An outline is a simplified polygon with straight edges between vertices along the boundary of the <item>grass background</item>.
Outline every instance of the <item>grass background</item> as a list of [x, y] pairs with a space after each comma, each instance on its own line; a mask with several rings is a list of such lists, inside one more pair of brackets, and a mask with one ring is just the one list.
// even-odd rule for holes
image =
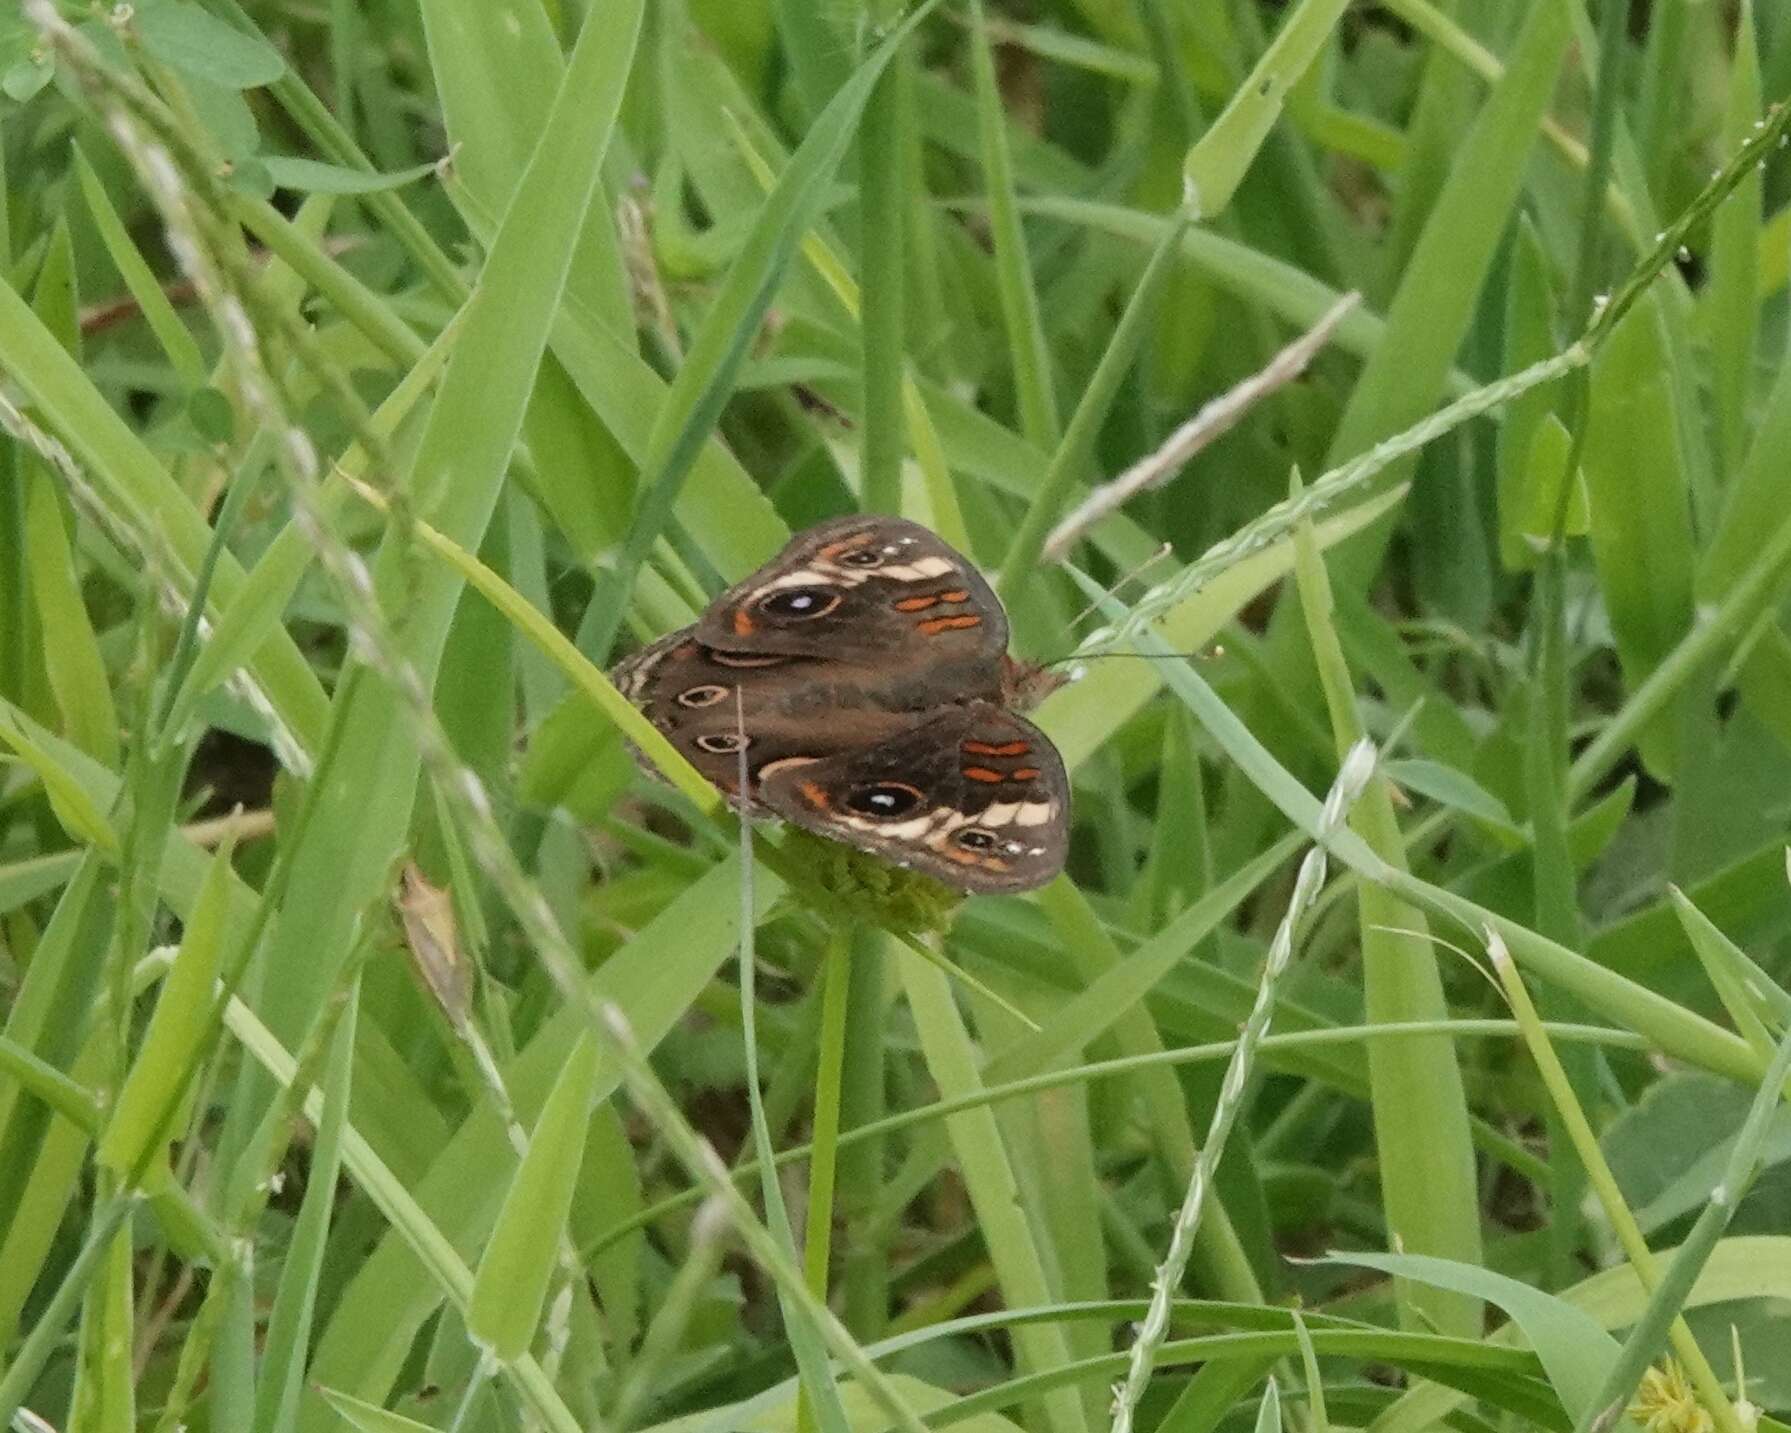
[[[1220, 3], [819, 0], [152, 0], [117, 8], [29, 0], [0, 27], [0, 1425], [29, 1430], [770, 1429], [1363, 1427], [1744, 1429], [1791, 1417], [1786, 830], [1791, 821], [1787, 305], [1791, 10], [1739, 0]], [[737, 827], [601, 676], [613, 655], [679, 624], [810, 522], [859, 507], [920, 518], [997, 575], [1020, 654], [1204, 652], [1200, 660], [1101, 660], [1039, 713], [1075, 773], [1076, 838], [1068, 875], [1028, 899], [973, 898], [940, 923], [862, 866], [820, 889], [827, 849]], [[1049, 563], [1043, 541], [1066, 511], [1353, 291], [1362, 299], [1304, 375]], [[638, 774], [628, 732], [672, 781]]]

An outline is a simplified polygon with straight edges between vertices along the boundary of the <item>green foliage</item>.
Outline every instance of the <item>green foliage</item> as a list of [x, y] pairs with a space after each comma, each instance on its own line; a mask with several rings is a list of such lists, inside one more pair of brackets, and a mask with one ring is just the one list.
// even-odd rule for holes
[[[30, 0], [0, 7], [0, 1427], [331, 1433], [335, 1429], [981, 1430], [1600, 1427], [1624, 1416], [1734, 1432], [1791, 1421], [1780, 1312], [1791, 1293], [1787, 838], [1791, 836], [1791, 502], [1787, 502], [1791, 23], [1777, 4], [1518, 0], [1502, 5], [1020, 0], [373, 0]], [[798, 831], [742, 837], [727, 805], [602, 675], [616, 654], [678, 626], [804, 526], [861, 506], [927, 521], [995, 573], [1025, 656], [1098, 656], [1036, 712], [1075, 778], [1069, 870], [1029, 897], [970, 897]], [[1077, 508], [1354, 291], [1332, 340], [1084, 531]], [[396, 906], [412, 867], [441, 898], [423, 929]], [[447, 1005], [401, 948], [426, 936]]]

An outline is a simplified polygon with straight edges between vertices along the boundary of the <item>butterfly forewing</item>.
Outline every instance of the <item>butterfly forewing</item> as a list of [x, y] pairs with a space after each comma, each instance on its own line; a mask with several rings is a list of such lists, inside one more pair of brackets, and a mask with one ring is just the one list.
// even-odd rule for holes
[[966, 679], [997, 662], [1008, 646], [1008, 626], [998, 598], [969, 560], [920, 525], [889, 517], [858, 517], [832, 520], [797, 536], [775, 559], [718, 598], [696, 623], [696, 635], [709, 647], [746, 654], [780, 654], [883, 667], [899, 664], [912, 675], [942, 666], [962, 667]]

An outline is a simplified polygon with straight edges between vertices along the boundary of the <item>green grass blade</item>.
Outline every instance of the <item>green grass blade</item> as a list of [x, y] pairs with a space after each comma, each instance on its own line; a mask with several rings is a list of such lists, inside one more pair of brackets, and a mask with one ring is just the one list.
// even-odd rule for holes
[[[496, 503], [620, 102], [641, 14], [640, 0], [616, 0], [588, 20], [555, 101], [551, 130], [538, 145], [490, 251], [416, 451], [410, 497], [418, 512], [461, 545], [475, 545]], [[349, 950], [349, 927], [378, 890], [408, 822], [419, 757], [407, 710], [396, 690], [382, 682], [363, 684], [344, 712], [338, 777], [319, 796], [307, 842], [292, 865], [287, 911], [265, 955], [271, 976], [263, 1008], [278, 1035], [295, 1041], [313, 1015]], [[462, 587], [458, 574], [440, 567], [420, 571], [412, 586], [408, 543], [400, 527], [383, 548], [374, 578], [382, 605], [404, 613], [403, 655], [425, 687], [432, 685]]]
[[1090, 460], [1095, 440], [1124, 379], [1132, 367], [1182, 237], [1192, 216], [1184, 210], [1164, 230], [1082, 395], [1015, 532], [1001, 566], [997, 589], [1011, 600], [1025, 578], [1034, 572], [1048, 532], [1061, 513], [1066, 497]]
[[[1477, 1186], [1465, 1091], [1456, 1053], [1446, 1040], [1370, 1046], [1369, 1067], [1383, 1203], [1395, 1247], [1476, 1264], [1482, 1256]], [[1365, 1007], [1372, 1022], [1440, 1019], [1448, 1013], [1441, 978], [1424, 915], [1379, 885], [1364, 882], [1357, 891], [1358, 937], [1362, 955]], [[1308, 524], [1295, 532], [1297, 587], [1340, 759], [1365, 735], [1348, 666], [1333, 624], [1330, 581]], [[1386, 780], [1377, 776], [1363, 793], [1349, 823], [1389, 867], [1406, 870], [1406, 853]], [[1468, 1337], [1479, 1331], [1483, 1313], [1472, 1301], [1407, 1286], [1400, 1288], [1402, 1323]]]
[[62, 732], [81, 749], [108, 765], [119, 763], [118, 719], [100, 646], [86, 612], [79, 585], [79, 569], [65, 529], [61, 503], [49, 473], [33, 462], [28, 477], [24, 533], [30, 581], [43, 638], [43, 656], [50, 687], [62, 717]]
[[[1723, 472], [1730, 476], [1739, 471], [1748, 447], [1758, 336], [1758, 257], [1765, 182], [1757, 170], [1748, 171], [1712, 219], [1710, 286], [1707, 301], [1718, 446]], [[1727, 103], [1722, 135], [1723, 152], [1732, 152], [1744, 143], [1761, 120], [1761, 81], [1752, 2], [1743, 0], [1737, 8]]]
[[1647, 1367], [1658, 1354], [1698, 1278], [1732, 1218], [1739, 1200], [1758, 1174], [1760, 1155], [1772, 1118], [1782, 1102], [1786, 1078], [1791, 1075], [1791, 1033], [1782, 1039], [1736, 1139], [1724, 1173], [1631, 1331], [1596, 1396], [1581, 1411], [1575, 1426], [1578, 1433], [1613, 1423], [1627, 1405]]
[[1452, 169], [1406, 267], [1387, 315], [1387, 333], [1364, 369], [1329, 446], [1330, 462], [1339, 462], [1420, 418], [1438, 393], [1461, 344], [1482, 281], [1522, 182], [1531, 140], [1552, 96], [1571, 33], [1567, 7], [1550, 0], [1533, 0], [1502, 77], [1454, 156]]
[[1276, 122], [1289, 95], [1328, 40], [1345, 10], [1348, 0], [1304, 0], [1284, 21], [1276, 36], [1221, 113], [1189, 151], [1183, 165], [1188, 206], [1196, 218], [1208, 220], [1225, 210]]
[[124, 1180], [135, 1181], [163, 1149], [181, 1123], [179, 1113], [185, 1098], [190, 1053], [211, 1043], [214, 988], [221, 959], [232, 847], [228, 842], [216, 853], [135, 1059], [119, 1091], [95, 1151], [96, 1160]]
[[[987, 1110], [971, 1110], [947, 1121], [982, 1230], [1007, 1300], [1022, 1305], [1052, 1302], [1044, 1266], [1021, 1202], [1013, 1168], [995, 1121]], [[971, 1039], [956, 1008], [945, 976], [935, 967], [904, 958], [898, 966], [933, 1077], [943, 1093], [951, 1096], [974, 1091], [980, 1084]], [[1022, 1331], [1018, 1337], [1024, 1365], [1040, 1371], [1063, 1365], [1070, 1359], [1060, 1331], [1039, 1327]], [[1047, 1418], [1053, 1433], [1080, 1433], [1087, 1425], [1081, 1401], [1065, 1387], [1046, 1397]]]
[[[1584, 460], [1592, 519], [1589, 539], [1627, 681], [1633, 689], [1647, 678], [1692, 626], [1693, 547], [1687, 479], [1678, 459], [1679, 443], [1670, 391], [1661, 376], [1666, 362], [1660, 310], [1652, 299], [1645, 299], [1615, 330], [1594, 365]], [[1637, 735], [1645, 756], [1655, 770], [1672, 771], [1671, 732], [1662, 724]]]
[[[592, 981], [599, 995], [620, 1005], [643, 1048], [660, 1041], [704, 989], [739, 940], [734, 895], [739, 875], [729, 860], [697, 879], [602, 966]], [[382, 1398], [403, 1365], [411, 1341], [442, 1298], [401, 1234], [387, 1234], [347, 1285], [320, 1340], [311, 1375], [314, 1381], [365, 1397]], [[475, 1241], [494, 1218], [509, 1166], [507, 1137], [499, 1121], [482, 1115], [460, 1126], [415, 1187], [414, 1198], [435, 1225], [455, 1241]], [[504, 1072], [515, 1106], [526, 1118], [538, 1108], [579, 1033], [576, 1012], [561, 1008]], [[330, 1414], [313, 1400], [300, 1412], [302, 1433], [331, 1433]], [[762, 871], [754, 883], [760, 918], [783, 887]], [[606, 1059], [598, 1095], [613, 1095], [619, 1074]]]
[[[1541, 1025], [1535, 1007], [1503, 944], [1495, 936], [1488, 941], [1491, 962], [1548, 1090], [1559, 1124], [1565, 1128], [1585, 1173], [1572, 1186], [1576, 1195], [1589, 1183], [1637, 1276], [1646, 1286], [1657, 1289], [1661, 1281], [1656, 1261], [1609, 1165], [1570, 1080], [1569, 1073]], [[1714, 1421], [1727, 1433], [1743, 1433], [1739, 1421], [1694, 1336], [1674, 1309], [1671, 1332], [1676, 1352], [1685, 1360]], [[1597, 1400], [1580, 1410], [1581, 1420], [1589, 1417], [1597, 1405]]]
[[560, 1249], [583, 1154], [597, 1074], [597, 1048], [587, 1036], [576, 1044], [544, 1104], [476, 1270], [466, 1316], [468, 1334], [501, 1361], [512, 1362], [528, 1350], [537, 1331]]
[[1330, 1255], [1327, 1261], [1357, 1265], [1395, 1276], [1428, 1282], [1456, 1293], [1490, 1303], [1506, 1314], [1521, 1330], [1525, 1340], [1542, 1361], [1555, 1395], [1571, 1415], [1590, 1407], [1596, 1390], [1617, 1357], [1617, 1343], [1588, 1315], [1564, 1299], [1479, 1266], [1419, 1255], [1351, 1253]]
[[[833, 1217], [830, 1181], [820, 1178], [811, 1188], [808, 1238], [802, 1261], [804, 1284], [813, 1304], [807, 1305], [785, 1290], [778, 1291], [785, 1333], [794, 1354], [803, 1387], [797, 1410], [797, 1428], [804, 1431], [817, 1425], [827, 1433], [845, 1433], [847, 1424], [838, 1386], [827, 1358], [825, 1346], [808, 1309], [826, 1306], [828, 1294], [826, 1235], [815, 1226], [830, 1230]], [[797, 1258], [793, 1229], [777, 1173], [771, 1132], [759, 1083], [759, 1039], [756, 1015], [756, 933], [751, 822], [741, 822], [739, 842], [740, 924], [739, 972], [741, 1027], [752, 1139], [760, 1168], [760, 1185], [767, 1227], [784, 1256], [794, 1265]], [[830, 995], [837, 1014], [843, 1006], [838, 992]], [[816, 1118], [819, 1126], [823, 1098], [817, 1093]], [[841, 969], [831, 976], [837, 985], [846, 973]], [[824, 1204], [813, 1202], [823, 1192], [829, 1196]], [[746, 759], [743, 751], [739, 762], [743, 779]], [[817, 1070], [817, 1081], [831, 1078]], [[830, 1076], [837, 1087], [837, 1069]]]
[[1013, 167], [982, 0], [971, 0], [971, 61], [976, 93], [979, 142], [990, 207], [997, 277], [1022, 434], [1037, 446], [1051, 450], [1059, 440], [1059, 418], [1051, 358], [1017, 205]]
[[901, 43], [938, 0], [926, 0], [890, 35], [840, 89], [810, 130], [769, 194], [719, 292], [714, 297], [654, 420], [643, 459], [640, 493], [617, 568], [606, 583], [607, 631], [598, 633], [592, 649], [606, 653], [621, 616], [621, 599], [672, 513], [688, 473], [725, 406], [749, 348], [804, 233], [821, 215], [831, 180], [871, 92]]
[[73, 148], [74, 166], [88, 210], [111, 259], [175, 371], [189, 387], [196, 389], [208, 383], [208, 370], [195, 339], [166, 296], [162, 286], [127, 231], [98, 175], [77, 142]]
[[[0, 283], [0, 366], [25, 390], [42, 419], [81, 464], [101, 503], [131, 531], [145, 537], [152, 560], [167, 559], [178, 566], [160, 575], [180, 585], [182, 600], [210, 542], [210, 531], [202, 517], [137, 434], [119, 416], [12, 288]], [[327, 707], [322, 688], [290, 637], [281, 632], [256, 657], [252, 671], [279, 717], [308, 748], [321, 736]], [[235, 557], [223, 556], [214, 581], [214, 602], [220, 605], [234, 597], [244, 577]]]
[[289, 1433], [296, 1419], [339, 1174], [353, 1078], [353, 1057], [359, 1013], [359, 983], [351, 990], [331, 1047], [322, 1092], [323, 1106], [298, 1219], [282, 1265], [281, 1276], [267, 1323], [263, 1364], [258, 1382], [253, 1433]]
[[[118, 1247], [117, 1232], [136, 1202], [128, 1196], [114, 1196], [96, 1210], [81, 1248], [31, 1329], [0, 1377], [0, 1427], [11, 1427], [20, 1407], [66, 1332], [67, 1326], [81, 1300], [88, 1295], [94, 1279], [107, 1274], [101, 1263]], [[128, 1350], [129, 1338], [121, 1338], [122, 1346]]]
[[319, 1393], [348, 1425], [362, 1433], [432, 1433], [432, 1425], [419, 1422], [329, 1388], [321, 1388]]
[[906, 211], [911, 201], [903, 159], [908, 91], [900, 74], [903, 58], [896, 55], [865, 102], [858, 145], [860, 269], [863, 279], [862, 350], [864, 410], [861, 444], [860, 496], [867, 511], [900, 512], [904, 391], [906, 370], [904, 306]]

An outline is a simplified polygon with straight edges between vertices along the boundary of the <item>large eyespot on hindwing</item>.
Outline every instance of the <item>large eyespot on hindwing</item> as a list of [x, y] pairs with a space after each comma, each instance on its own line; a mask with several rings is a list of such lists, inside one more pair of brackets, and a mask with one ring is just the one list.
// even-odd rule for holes
[[925, 801], [924, 795], [918, 788], [903, 782], [885, 781], [859, 786], [848, 792], [842, 803], [846, 809], [856, 814], [878, 820], [898, 819], [911, 813]]
[[842, 595], [826, 587], [814, 586], [787, 588], [772, 592], [759, 600], [756, 605], [763, 614], [788, 620], [809, 620], [823, 616], [835, 609], [842, 600]]

